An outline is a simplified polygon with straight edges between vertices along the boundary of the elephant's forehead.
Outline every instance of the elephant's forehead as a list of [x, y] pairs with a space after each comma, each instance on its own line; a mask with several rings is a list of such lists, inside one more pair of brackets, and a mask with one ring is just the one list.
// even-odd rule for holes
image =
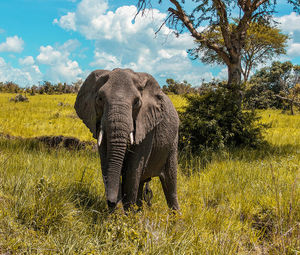
[[109, 75], [109, 79], [107, 83], [108, 87], [113, 91], [119, 91], [124, 93], [127, 92], [132, 92], [132, 90], [135, 90], [136, 86], [135, 87], [136, 79], [134, 79], [133, 75], [129, 73], [124, 71], [119, 71], [121, 72], [116, 72], [112, 73]]

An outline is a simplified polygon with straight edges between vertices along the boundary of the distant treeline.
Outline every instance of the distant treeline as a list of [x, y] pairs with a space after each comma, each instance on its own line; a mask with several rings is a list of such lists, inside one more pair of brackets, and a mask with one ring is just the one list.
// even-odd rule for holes
[[[294, 112], [293, 106], [300, 107], [300, 65], [294, 65], [289, 61], [281, 63], [277, 61], [268, 66], [256, 71], [249, 81], [245, 82], [241, 92], [243, 96], [243, 107], [246, 109], [265, 109], [269, 108], [282, 109], [290, 109], [292, 115]], [[25, 88], [20, 87], [19, 85], [13, 82], [0, 82], [0, 92], [13, 93], [27, 93], [31, 95], [40, 94], [52, 94], [77, 93], [82, 85], [82, 80], [80, 80], [71, 84], [63, 83], [52, 84], [51, 82], [45, 81], [37, 86], [35, 85]], [[227, 83], [223, 81], [214, 80], [210, 82], [202, 82], [201, 86], [194, 87], [189, 83], [187, 81], [179, 82], [172, 79], [167, 79], [166, 84], [162, 86], [162, 90], [167, 94], [184, 95], [192, 94], [205, 95], [208, 93], [213, 93], [218, 94], [218, 89]]]
[[79, 90], [82, 83], [81, 79], [78, 81], [71, 84], [63, 83], [52, 84], [52, 83], [48, 81], [44, 81], [43, 84], [35, 85], [34, 85], [30, 87], [23, 88], [21, 87], [17, 84], [13, 82], [0, 82], [0, 92], [5, 93], [27, 93], [31, 95], [40, 94], [62, 94], [77, 93]]
[[[293, 106], [300, 107], [300, 65], [294, 65], [289, 61], [282, 63], [277, 61], [268, 66], [257, 70], [250, 80], [244, 83], [240, 93], [243, 95], [243, 107], [246, 109], [266, 109], [270, 108], [277, 109], [290, 109], [292, 115], [294, 112]], [[163, 91], [168, 94], [175, 94], [179, 95], [184, 94], [199, 94], [204, 96], [212, 92], [218, 96], [218, 89], [227, 83], [215, 80], [207, 83], [203, 82], [201, 86], [195, 87], [185, 81], [183, 82], [178, 82], [171, 79], [166, 79], [167, 84], [163, 86]]]

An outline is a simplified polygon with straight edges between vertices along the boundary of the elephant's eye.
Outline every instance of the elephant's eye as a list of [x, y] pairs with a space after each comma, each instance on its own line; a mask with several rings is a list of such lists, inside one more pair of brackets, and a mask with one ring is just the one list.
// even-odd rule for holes
[[98, 95], [97, 98], [98, 103], [102, 103], [103, 99], [104, 98], [100, 95]]
[[135, 108], [139, 108], [141, 105], [141, 100], [138, 98], [137, 97], [134, 101], [133, 107]]
[[100, 95], [98, 95], [96, 99], [96, 104], [99, 108], [100, 107], [103, 105], [103, 97]]

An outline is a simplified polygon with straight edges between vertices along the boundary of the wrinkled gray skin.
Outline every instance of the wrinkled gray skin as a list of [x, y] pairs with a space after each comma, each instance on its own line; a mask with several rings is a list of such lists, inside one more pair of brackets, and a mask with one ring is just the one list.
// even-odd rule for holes
[[[103, 70], [93, 71], [84, 82], [78, 94], [75, 104], [76, 112], [93, 134], [94, 138], [99, 139], [100, 131], [103, 135], [103, 139], [98, 147], [101, 160], [101, 165], [108, 206], [112, 211], [119, 200], [122, 200], [125, 211], [133, 204], [142, 205], [143, 186], [152, 177], [159, 176], [168, 205], [172, 209], [179, 210], [177, 195], [177, 147], [179, 119], [176, 111], [170, 100], [161, 90], [155, 79], [147, 73], [136, 73], [129, 69], [115, 69], [111, 71]], [[133, 131], [133, 144], [130, 146], [130, 135]]]

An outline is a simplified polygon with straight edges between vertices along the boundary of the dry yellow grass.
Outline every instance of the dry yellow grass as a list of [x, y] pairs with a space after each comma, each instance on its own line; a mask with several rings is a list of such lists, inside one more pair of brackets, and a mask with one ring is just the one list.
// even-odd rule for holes
[[[159, 180], [154, 178], [150, 183], [154, 194], [153, 206], [136, 213], [124, 215], [121, 210], [110, 216], [107, 212], [98, 154], [90, 150], [74, 151], [62, 149], [51, 150], [38, 142], [18, 139], [8, 140], [0, 137], [0, 254], [241, 254], [298, 254], [300, 250], [299, 238], [300, 234], [300, 190], [299, 186], [300, 170], [300, 116], [283, 115], [279, 111], [270, 110], [260, 112], [263, 123], [271, 123], [271, 127], [265, 135], [270, 145], [260, 149], [251, 149], [247, 148], [221, 152], [214, 155], [205, 167], [200, 167], [199, 158], [192, 158], [190, 162], [179, 161], [178, 190], [182, 216], [172, 215], [168, 210]], [[75, 95], [40, 95], [29, 97], [30, 103], [13, 103], [8, 100], [13, 94], [0, 94], [0, 131], [16, 136], [30, 137], [44, 135], [61, 135], [74, 136], [84, 140], [92, 140], [91, 136], [87, 129], [75, 115], [73, 108]], [[186, 103], [179, 96], [171, 97], [178, 109]]]

